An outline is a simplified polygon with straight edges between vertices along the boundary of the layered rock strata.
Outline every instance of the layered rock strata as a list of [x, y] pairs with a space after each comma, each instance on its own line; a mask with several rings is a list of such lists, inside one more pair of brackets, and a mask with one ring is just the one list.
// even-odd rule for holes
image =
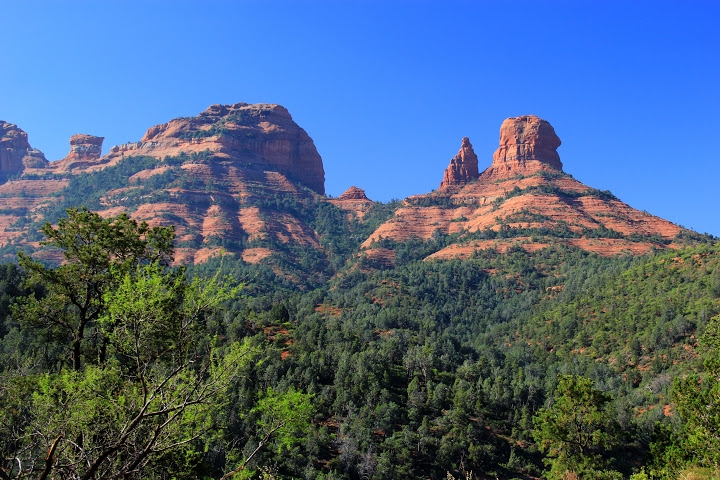
[[330, 199], [329, 201], [336, 206], [355, 215], [359, 218], [362, 218], [373, 202], [367, 197], [364, 190], [355, 186], [351, 186], [340, 196], [334, 199]]
[[[10, 172], [24, 174], [20, 178], [0, 185], [3, 209], [0, 215], [0, 247], [9, 243], [39, 248], [28, 235], [38, 222], [58, 220], [43, 216], [59, 202], [91, 200], [100, 203], [92, 207], [106, 217], [124, 212], [153, 225], [175, 225], [178, 244], [176, 260], [182, 263], [201, 263], [218, 254], [238, 255], [248, 262], [275, 262], [274, 257], [288, 255], [284, 250], [268, 248], [262, 243], [272, 238], [274, 244], [295, 243], [323, 251], [316, 233], [302, 220], [278, 205], [278, 200], [292, 198], [304, 203], [317, 200], [317, 193], [324, 193], [324, 171], [321, 158], [308, 134], [294, 122], [287, 110], [279, 105], [238, 103], [233, 105], [212, 105], [196, 117], [180, 118], [150, 128], [140, 141], [113, 147], [107, 155], [102, 155], [103, 138], [84, 134], [74, 135], [70, 140], [70, 153], [61, 160], [20, 170], [21, 154], [32, 153], [25, 134], [13, 125], [2, 123], [3, 163]], [[90, 176], [84, 185], [93, 185], [92, 175], [138, 156], [154, 157], [158, 161], [129, 161], [121, 171], [132, 171], [145, 163], [151, 167], [135, 171], [125, 179], [113, 173], [112, 188], [95, 192], [62, 191], [72, 183], [74, 175], [85, 174]], [[355, 199], [353, 209], [370, 200]]]
[[294, 122], [288, 110], [277, 104], [256, 104], [239, 103], [230, 105], [212, 105], [196, 117], [176, 119], [150, 128], [140, 141], [113, 147], [106, 158], [110, 164], [126, 156], [145, 155], [161, 158], [207, 151], [216, 158], [233, 160], [248, 165], [275, 170], [320, 194], [325, 194], [323, 162], [312, 140], [306, 132]]
[[98, 164], [102, 155], [102, 145], [105, 138], [86, 134], [75, 134], [70, 139], [70, 151], [66, 157], [59, 161], [52, 164], [52, 168], [63, 171], [68, 171], [73, 169], [89, 167]]
[[338, 200], [369, 200], [366, 195], [364, 190], [355, 186], [352, 186], [346, 190], [343, 194], [338, 197]]

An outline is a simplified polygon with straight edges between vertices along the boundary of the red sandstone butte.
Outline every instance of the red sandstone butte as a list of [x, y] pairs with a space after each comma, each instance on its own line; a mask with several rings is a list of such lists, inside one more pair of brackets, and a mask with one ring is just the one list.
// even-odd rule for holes
[[538, 171], [551, 169], [562, 171], [562, 164], [557, 148], [562, 144], [550, 123], [533, 115], [507, 118], [502, 124], [500, 130], [500, 144], [493, 156], [493, 163], [481, 174], [481, 178], [489, 180], [504, 178], [520, 175], [529, 175]]
[[[678, 248], [684, 241], [676, 236], [684, 229], [670, 222], [633, 208], [608, 194], [591, 188], [563, 173], [557, 149], [561, 143], [548, 121], [529, 115], [506, 119], [500, 129], [500, 143], [489, 166], [476, 180], [463, 184], [459, 172], [469, 156], [464, 143], [460, 153], [451, 162], [440, 189], [436, 192], [411, 197], [361, 245], [370, 252], [379, 239], [392, 239], [402, 242], [414, 237], [429, 239], [438, 231], [447, 234], [460, 234], [460, 239], [430, 257], [437, 259], [469, 256], [477, 249], [496, 248], [501, 251], [509, 245], [522, 241], [524, 249], [531, 250], [554, 244], [570, 245], [608, 256], [621, 253], [642, 254], [658, 248]], [[519, 237], [491, 240], [462, 240], [462, 233], [486, 230], [500, 231], [504, 229], [535, 230], [534, 239]], [[565, 229], [577, 234], [575, 238], [558, 237], [554, 232]], [[622, 235], [640, 237], [633, 239], [602, 235], [610, 229]], [[666, 242], [653, 242], [650, 236], [661, 236]]]
[[239, 165], [244, 164], [277, 171], [291, 180], [296, 181], [319, 194], [325, 194], [325, 175], [322, 160], [311, 138], [304, 129], [295, 123], [287, 109], [277, 104], [257, 104], [237, 103], [230, 105], [213, 104], [196, 117], [178, 118], [150, 128], [139, 142], [133, 142], [112, 147], [109, 154], [102, 158], [111, 163], [127, 156], [146, 155], [161, 159], [167, 156], [207, 152], [217, 159], [231, 159]]
[[373, 203], [366, 195], [364, 190], [354, 186], [350, 186], [343, 194], [336, 198], [327, 200], [332, 204], [356, 216], [361, 219]]
[[86, 134], [75, 134], [70, 139], [70, 151], [66, 157], [51, 166], [60, 171], [66, 171], [78, 168], [83, 168], [95, 165], [100, 162], [104, 137], [100, 137]]

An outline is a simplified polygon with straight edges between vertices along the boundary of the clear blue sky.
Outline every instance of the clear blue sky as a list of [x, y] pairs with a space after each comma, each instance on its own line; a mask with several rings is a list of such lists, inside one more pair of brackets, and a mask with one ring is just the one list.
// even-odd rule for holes
[[127, 1], [0, 1], [2, 44], [0, 51], [0, 119], [15, 123], [28, 132], [31, 144], [54, 160], [65, 156], [72, 133], [89, 133], [106, 137], [104, 152], [115, 144], [139, 139], [148, 127], [179, 116], [195, 115], [212, 103], [258, 102], [281, 103], [313, 138], [325, 164], [327, 193], [337, 196], [352, 184], [364, 188], [371, 199], [384, 201], [437, 189], [450, 158], [458, 151], [462, 136], [469, 136], [484, 169], [497, 145], [499, 125], [507, 117], [533, 113], [551, 122], [563, 143], [559, 150], [566, 171], [591, 186], [610, 190], [629, 204], [698, 231], [720, 235], [720, 2], [640, 1], [370, 1]]

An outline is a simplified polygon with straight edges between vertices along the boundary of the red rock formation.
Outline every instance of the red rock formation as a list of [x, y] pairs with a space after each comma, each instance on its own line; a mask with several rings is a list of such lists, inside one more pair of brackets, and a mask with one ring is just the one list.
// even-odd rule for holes
[[32, 148], [29, 143], [27, 134], [15, 125], [4, 121], [0, 121], [0, 181], [8, 176], [17, 174], [21, 172], [26, 168], [44, 168], [48, 163], [43, 153], [38, 150]]
[[338, 200], [369, 200], [366, 195], [364, 190], [354, 186], [349, 187], [343, 194], [338, 197]]
[[440, 185], [440, 189], [445, 189], [451, 186], [459, 186], [464, 185], [478, 178], [479, 173], [478, 168], [478, 159], [473, 149], [468, 137], [463, 137], [460, 150], [456, 156], [451, 159], [450, 164], [445, 171], [443, 180]]
[[90, 158], [95, 159], [100, 158], [102, 150], [102, 145], [105, 137], [100, 137], [84, 134], [75, 134], [70, 139], [71, 150], [70, 155], [73, 155], [79, 158]]
[[[562, 164], [556, 150], [561, 143], [550, 124], [533, 115], [506, 119], [501, 126], [500, 145], [493, 157], [493, 162], [479, 177], [477, 181], [450, 187], [463, 152], [453, 159], [438, 192], [408, 198], [391, 219], [379, 226], [361, 246], [367, 250], [377, 248], [373, 242], [388, 238], [403, 242], [414, 237], [429, 239], [438, 231], [449, 235], [487, 230], [506, 231], [505, 237], [497, 240], [458, 240], [431, 257], [438, 259], [469, 256], [477, 249], [495, 248], [500, 251], [520, 241], [527, 251], [554, 244], [566, 244], [608, 256], [623, 252], [642, 254], [657, 248], [677, 248], [684, 242], [676, 237], [684, 229], [668, 221], [634, 209], [606, 192], [600, 192], [562, 173]], [[653, 242], [652, 236], [661, 236], [666, 243]], [[570, 238], [552, 232], [573, 232]], [[523, 237], [529, 233], [537, 238]], [[555, 175], [538, 175], [547, 172]]]
[[78, 168], [85, 168], [101, 163], [102, 145], [105, 138], [86, 134], [75, 134], [70, 139], [70, 151], [66, 157], [57, 162], [53, 163], [52, 167], [58, 170], [66, 171]]
[[494, 152], [492, 165], [481, 174], [481, 178], [491, 180], [521, 175], [528, 175], [541, 170], [552, 169], [562, 171], [562, 163], [556, 150], [560, 146], [561, 142], [550, 123], [533, 115], [507, 118], [501, 125], [499, 148]]
[[328, 200], [332, 204], [348, 212], [349, 216], [354, 214], [360, 220], [373, 203], [366, 195], [364, 190], [355, 186], [351, 186], [340, 196], [336, 198]]
[[254, 104], [239, 103], [231, 105], [212, 105], [197, 117], [174, 119], [167, 123], [150, 127], [141, 141], [113, 147], [105, 158], [110, 163], [126, 156], [147, 155], [159, 158], [178, 155], [182, 152], [188, 154], [209, 151], [213, 156], [263, 168], [273, 169], [321, 194], [325, 193], [323, 164], [312, 140], [305, 131], [294, 122], [290, 114], [284, 107], [274, 104]]

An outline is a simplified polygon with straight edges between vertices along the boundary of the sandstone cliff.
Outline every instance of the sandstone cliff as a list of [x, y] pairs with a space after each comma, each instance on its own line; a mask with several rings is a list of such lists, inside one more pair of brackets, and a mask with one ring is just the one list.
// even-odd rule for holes
[[366, 195], [364, 190], [355, 186], [351, 186], [340, 196], [334, 199], [330, 199], [329, 202], [346, 211], [357, 216], [357, 218], [361, 219], [372, 204], [373, 203]]
[[83, 169], [98, 164], [101, 157], [104, 138], [85, 134], [75, 134], [70, 139], [70, 153], [60, 161], [51, 163], [52, 168], [58, 171], [69, 171], [75, 169]]
[[0, 215], [0, 245], [38, 246], [29, 239], [37, 236], [31, 231], [44, 221], [56, 221], [66, 207], [84, 205], [107, 216], [126, 212], [153, 225], [175, 225], [178, 239], [177, 262], [197, 263], [219, 254], [237, 255], [252, 264], [277, 255], [288, 257], [287, 249], [275, 247], [284, 244], [304, 246], [322, 251], [317, 235], [298, 215], [295, 205], [322, 200], [316, 193], [324, 193], [324, 172], [322, 161], [310, 137], [293, 120], [286, 108], [270, 104], [252, 105], [240, 103], [233, 105], [213, 105], [196, 117], [176, 119], [150, 128], [141, 141], [114, 147], [102, 157], [103, 137], [81, 134], [71, 137], [69, 154], [60, 161], [22, 166], [22, 156], [31, 153], [26, 134], [12, 125], [3, 123], [3, 164], [10, 173], [24, 173], [22, 177], [0, 186], [0, 196], [5, 207]]
[[312, 140], [306, 132], [294, 122], [289, 112], [284, 107], [274, 104], [254, 104], [238, 103], [231, 105], [213, 105], [196, 117], [174, 119], [167, 123], [151, 127], [140, 141], [113, 147], [104, 160], [113, 163], [124, 157], [142, 155], [152, 156], [157, 158], [208, 151], [215, 157], [277, 170], [285, 176], [306, 186], [320, 194], [325, 194], [323, 163]]
[[[361, 219], [375, 205], [360, 188], [352, 187], [338, 198], [324, 200], [324, 168], [312, 140], [283, 107], [271, 104], [251, 105], [242, 103], [231, 105], [213, 105], [196, 117], [176, 119], [149, 129], [141, 141], [114, 147], [102, 157], [102, 137], [75, 134], [70, 141], [70, 152], [63, 160], [49, 164], [41, 153], [29, 147], [26, 133], [11, 124], [0, 122], [0, 174], [23, 176], [1, 184], [0, 245], [37, 248], [37, 227], [44, 221], [57, 221], [66, 207], [83, 205], [109, 216], [124, 212], [153, 225], [175, 225], [178, 239], [177, 261], [196, 264], [218, 254], [234, 255], [249, 263], [264, 262], [281, 274], [286, 264], [307, 258], [308, 249], [317, 250], [317, 259], [328, 259], [323, 240], [305, 211], [315, 211], [316, 202], [327, 201], [346, 211], [350, 218]], [[429, 239], [438, 233], [453, 235], [432, 258], [465, 257], [478, 249], [491, 248], [501, 251], [517, 244], [529, 251], [555, 244], [567, 244], [606, 255], [647, 252], [654, 248], [671, 248], [681, 244], [680, 233], [692, 233], [662, 219], [634, 209], [608, 193], [593, 189], [564, 174], [557, 149], [561, 142], [550, 124], [534, 115], [507, 119], [501, 126], [499, 146], [487, 168], [480, 174], [476, 155], [468, 138], [463, 138], [460, 150], [451, 160], [438, 192], [408, 198], [389, 220], [381, 224], [363, 244], [365, 257], [391, 263], [395, 257], [391, 240], [404, 241], [414, 237]], [[3, 253], [13, 257], [11, 246]]]
[[15, 125], [4, 121], [0, 121], [0, 181], [4, 181], [8, 176], [19, 174], [26, 168], [44, 168], [48, 163], [44, 155], [41, 151], [32, 148], [29, 143], [27, 134]]
[[533, 115], [507, 118], [502, 124], [500, 130], [500, 144], [494, 154], [492, 163], [481, 175], [483, 179], [490, 181], [494, 179], [505, 178], [520, 175], [527, 175], [543, 170], [555, 170], [562, 171], [562, 165], [557, 149], [562, 144], [550, 123]]

